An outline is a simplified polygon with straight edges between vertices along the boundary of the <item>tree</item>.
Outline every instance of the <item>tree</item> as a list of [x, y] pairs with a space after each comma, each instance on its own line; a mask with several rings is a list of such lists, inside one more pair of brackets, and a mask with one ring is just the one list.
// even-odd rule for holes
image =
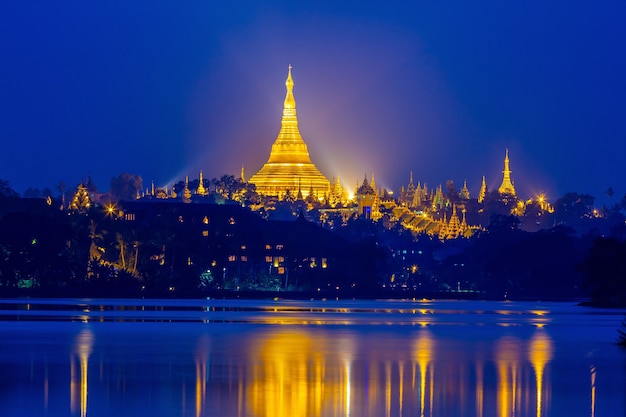
[[593, 208], [595, 198], [593, 196], [586, 194], [580, 194], [573, 192], [565, 194], [557, 200], [554, 207], [555, 209], [555, 214], [557, 221], [566, 223], [570, 222], [574, 222], [586, 216], [589, 216]]
[[516, 216], [512, 215], [493, 214], [490, 218], [490, 222], [487, 230], [491, 233], [498, 233], [515, 231], [519, 230], [520, 220]]
[[243, 182], [240, 178], [236, 178], [232, 175], [223, 174], [219, 179], [213, 179], [212, 182], [215, 188], [215, 192], [224, 198], [229, 200], [233, 200], [238, 202], [242, 202], [245, 200], [253, 200], [257, 198], [256, 193], [256, 188], [254, 185]]
[[135, 199], [137, 194], [143, 187], [143, 181], [141, 176], [123, 172], [117, 177], [113, 177], [111, 180], [111, 186], [110, 190], [111, 198], [116, 201], [123, 200], [131, 200]]
[[446, 196], [451, 203], [455, 203], [459, 201], [459, 194], [457, 190], [453, 181], [454, 180], [447, 180], [446, 183]]
[[597, 238], [592, 246], [586, 259], [579, 267], [583, 274], [583, 286], [588, 292], [594, 304], [606, 306], [626, 305], [626, 264], [623, 262], [626, 257], [626, 243], [612, 238]]
[[15, 198], [19, 197], [19, 193], [18, 193], [13, 189], [11, 187], [9, 181], [0, 179], [0, 199], [3, 198]]
[[26, 198], [37, 198], [41, 197], [41, 191], [37, 188], [29, 187], [24, 191], [24, 195], [22, 195]]

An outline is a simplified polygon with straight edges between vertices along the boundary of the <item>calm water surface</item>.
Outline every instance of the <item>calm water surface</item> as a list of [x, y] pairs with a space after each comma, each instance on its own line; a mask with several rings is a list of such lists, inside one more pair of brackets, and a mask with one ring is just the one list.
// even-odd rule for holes
[[247, 416], [270, 417], [362, 416], [503, 417], [546, 416], [626, 416], [626, 353], [614, 344], [624, 311], [585, 308], [569, 303], [471, 302], [459, 301], [271, 301], [213, 300], [204, 301], [138, 300], [0, 300], [0, 416]]

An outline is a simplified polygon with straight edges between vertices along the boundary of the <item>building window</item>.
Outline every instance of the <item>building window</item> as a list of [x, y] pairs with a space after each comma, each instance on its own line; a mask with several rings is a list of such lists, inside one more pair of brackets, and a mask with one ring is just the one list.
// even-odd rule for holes
[[246, 250], [246, 245], [241, 245], [241, 250]]
[[135, 213], [127, 213], [124, 215], [124, 219], [128, 221], [134, 221], [136, 220], [135, 215]]
[[327, 264], [327, 258], [321, 258], [321, 267], [325, 269], [328, 265]]
[[234, 255], [230, 255], [228, 258], [229, 262], [233, 262], [236, 261], [236, 256]]
[[208, 230], [203, 230], [202, 232], [202, 236], [207, 237], [209, 236], [209, 234]]
[[277, 250], [281, 250], [283, 249], [283, 245], [281, 244], [277, 244], [276, 247]]
[[267, 244], [266, 243], [265, 248], [266, 250], [270, 250], [271, 249], [271, 245]]
[[205, 224], [209, 224], [209, 220], [207, 216], [204, 216], [203, 221], [201, 221]]
[[285, 274], [285, 268], [283, 267], [278, 267], [278, 274], [282, 275]]
[[266, 256], [265, 259], [266, 263], [271, 263], [273, 259], [273, 257], [271, 256]]
[[240, 258], [242, 262], [247, 262], [248, 258], [247, 256], [241, 256], [241, 258]]

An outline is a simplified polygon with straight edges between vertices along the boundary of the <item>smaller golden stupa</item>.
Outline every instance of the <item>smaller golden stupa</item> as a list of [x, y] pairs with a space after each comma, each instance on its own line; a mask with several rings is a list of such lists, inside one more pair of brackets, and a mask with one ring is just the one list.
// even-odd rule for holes
[[515, 189], [511, 179], [511, 174], [508, 149], [506, 149], [505, 159], [504, 162], [503, 179], [501, 184], [498, 190], [499, 194], [506, 194], [514, 196], [516, 195]]
[[300, 192], [305, 199], [312, 191], [317, 198], [321, 199], [329, 192], [330, 182], [311, 161], [307, 147], [299, 132], [295, 100], [293, 94], [294, 83], [292, 77], [290, 64], [286, 84], [286, 93], [280, 131], [277, 138], [272, 146], [269, 158], [260, 171], [255, 174], [248, 181], [256, 186], [256, 191], [263, 195], [283, 197], [287, 192], [294, 196]]

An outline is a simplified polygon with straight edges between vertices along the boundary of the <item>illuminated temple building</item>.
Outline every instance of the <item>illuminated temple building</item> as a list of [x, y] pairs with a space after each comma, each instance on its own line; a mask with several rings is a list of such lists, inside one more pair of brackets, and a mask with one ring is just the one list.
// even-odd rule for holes
[[250, 183], [255, 184], [258, 194], [282, 197], [288, 192], [295, 196], [300, 191], [305, 199], [312, 191], [318, 199], [322, 198], [330, 191], [330, 182], [311, 161], [307, 147], [299, 132], [296, 111], [296, 105], [293, 93], [294, 84], [291, 73], [290, 65], [286, 84], [286, 93], [280, 131], [277, 138], [272, 146], [269, 158], [260, 171], [255, 174], [249, 179]]

